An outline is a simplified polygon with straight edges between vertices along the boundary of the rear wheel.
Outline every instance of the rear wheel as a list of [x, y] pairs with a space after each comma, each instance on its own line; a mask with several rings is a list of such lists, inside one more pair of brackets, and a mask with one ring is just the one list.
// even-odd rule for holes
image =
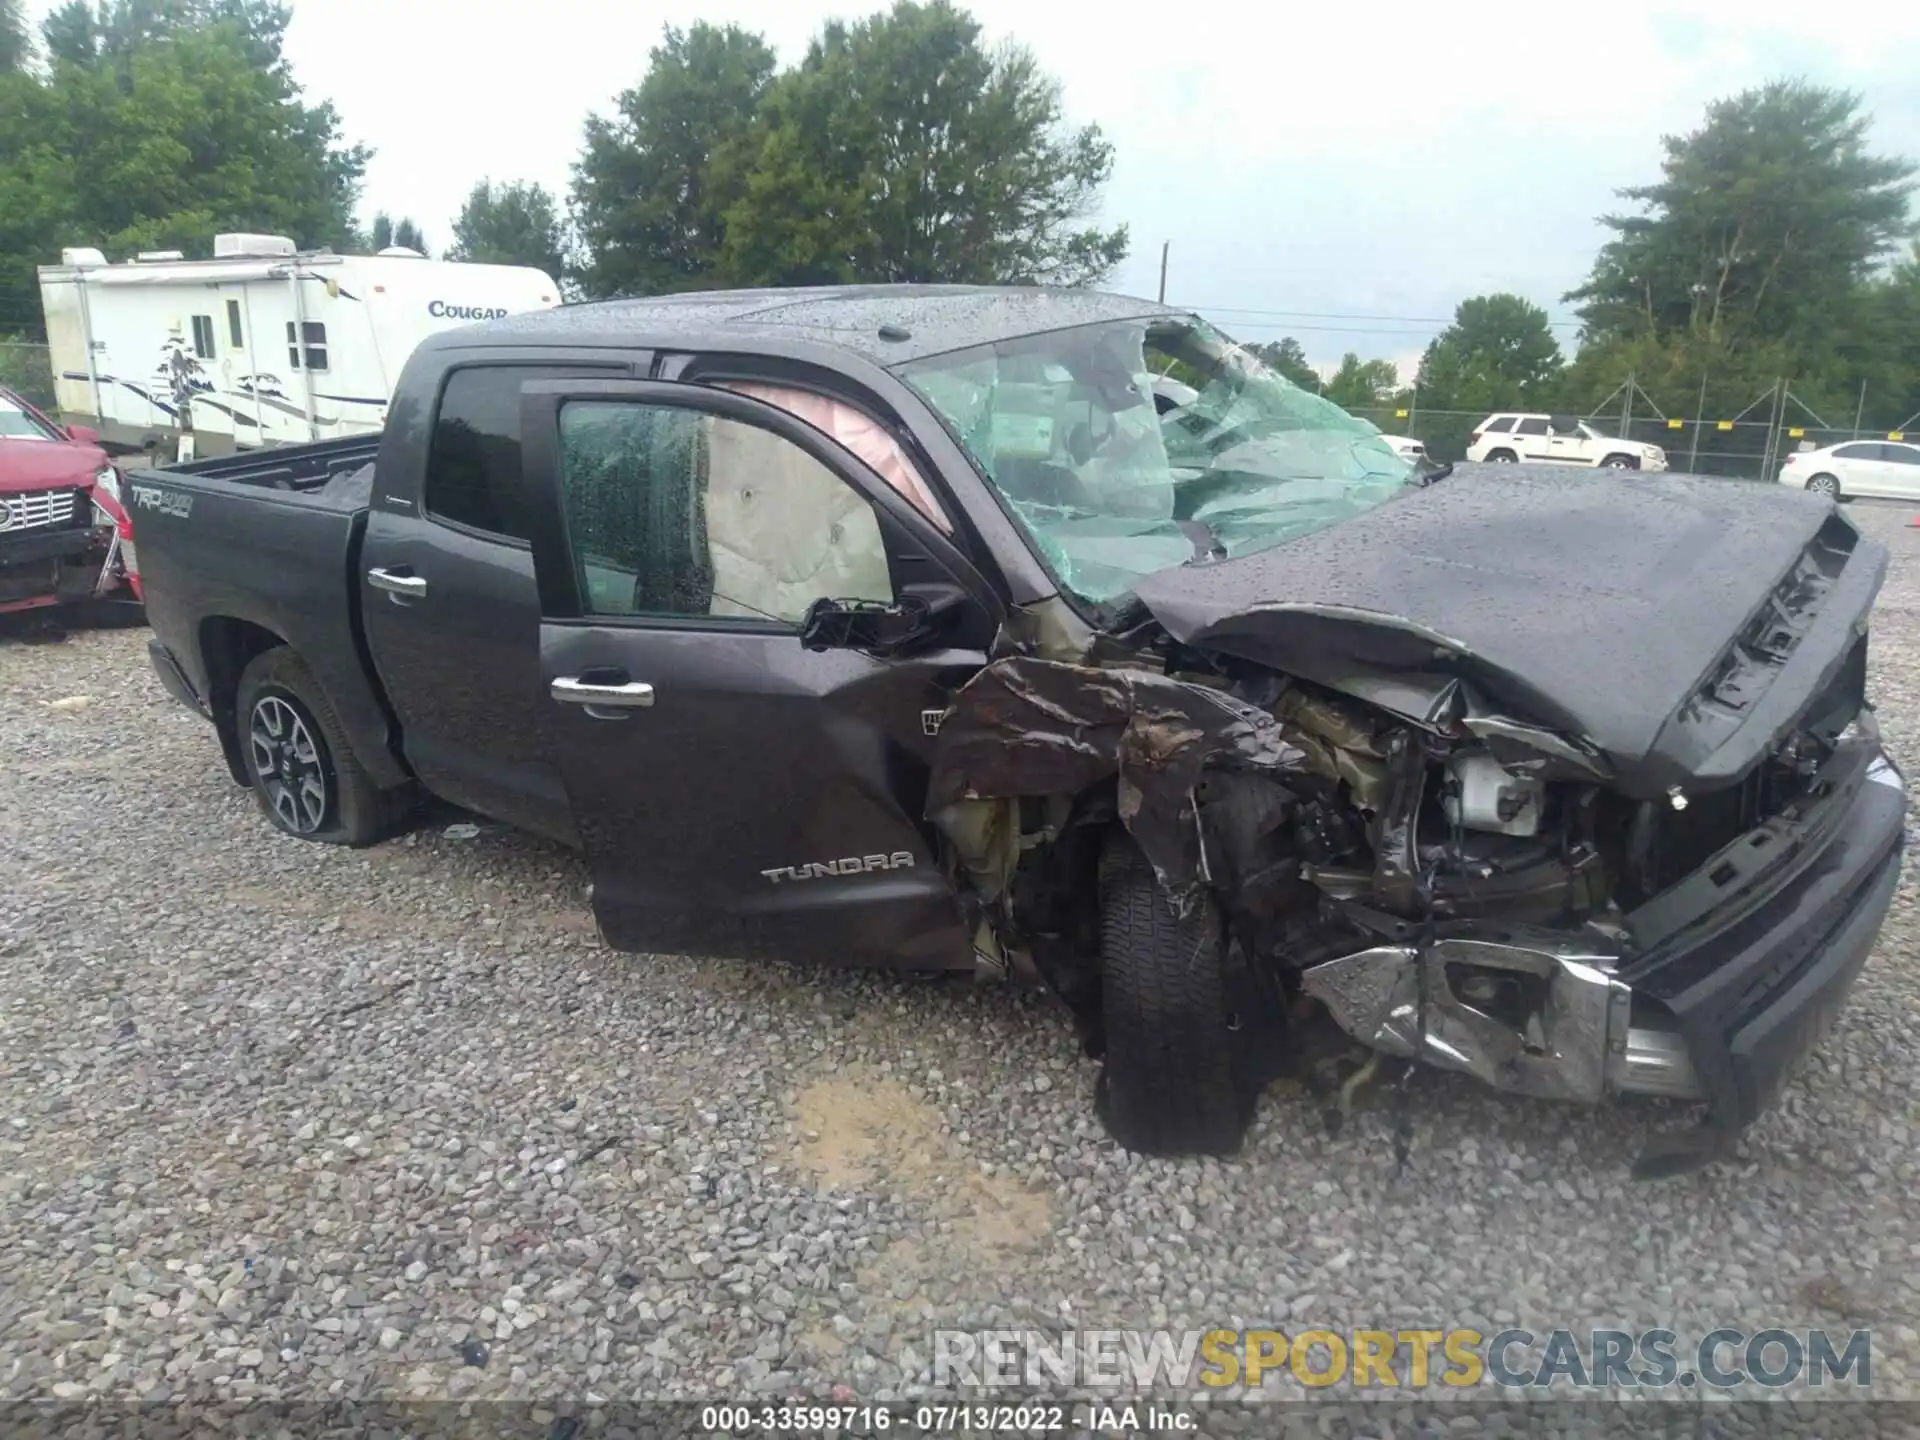
[[1827, 473], [1813, 475], [1806, 483], [1805, 490], [1835, 499], [1840, 497], [1840, 486], [1836, 476]]
[[1130, 837], [1116, 833], [1102, 855], [1100, 873], [1102, 996], [1105, 1060], [1097, 1101], [1100, 1116], [1112, 1136], [1126, 1148], [1150, 1155], [1233, 1154], [1239, 1150], [1257, 1098], [1257, 1088], [1241, 1082], [1235, 1066], [1234, 1019], [1230, 1009], [1225, 926], [1205, 891], [1184, 917]]
[[1517, 456], [1513, 451], [1505, 449], [1498, 449], [1489, 453], [1486, 460], [1490, 463], [1501, 464], [1511, 464], [1516, 462]]
[[327, 698], [295, 651], [282, 645], [258, 655], [241, 674], [236, 697], [236, 723], [250, 781], [260, 808], [278, 828], [299, 838], [322, 843], [370, 845], [393, 831], [411, 810], [412, 792], [380, 790], [358, 763]]

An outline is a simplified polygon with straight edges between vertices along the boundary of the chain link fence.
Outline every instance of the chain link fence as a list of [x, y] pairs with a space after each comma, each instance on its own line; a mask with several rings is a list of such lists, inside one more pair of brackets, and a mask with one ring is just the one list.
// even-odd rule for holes
[[[1600, 434], [1661, 447], [1672, 471], [1751, 480], [1774, 480], [1787, 454], [1854, 440], [1894, 438], [1920, 439], [1920, 433], [1871, 428], [1827, 427], [1786, 419], [1669, 418], [1626, 414], [1617, 409], [1582, 416]], [[1464, 412], [1388, 406], [1353, 410], [1386, 433], [1420, 440], [1435, 460], [1462, 460], [1476, 428], [1490, 413], [1485, 411]]]
[[48, 345], [0, 336], [0, 386], [13, 390], [35, 406], [51, 413], [56, 403], [54, 381]]

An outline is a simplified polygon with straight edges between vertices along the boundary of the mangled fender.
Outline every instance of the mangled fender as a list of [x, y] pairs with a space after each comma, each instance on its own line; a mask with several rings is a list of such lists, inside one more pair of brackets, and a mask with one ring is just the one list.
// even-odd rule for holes
[[1184, 896], [1207, 877], [1207, 862], [1196, 810], [1195, 788], [1206, 770], [1255, 770], [1271, 775], [1305, 772], [1307, 755], [1285, 739], [1275, 717], [1220, 690], [1143, 670], [1099, 668], [1014, 656], [988, 665], [959, 692], [939, 731], [925, 810], [933, 821], [963, 801], [1076, 794], [1117, 775], [1119, 815], [1170, 892]]

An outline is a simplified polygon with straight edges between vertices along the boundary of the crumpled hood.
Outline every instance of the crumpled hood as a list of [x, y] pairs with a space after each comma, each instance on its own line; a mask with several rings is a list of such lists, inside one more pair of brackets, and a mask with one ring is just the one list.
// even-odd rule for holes
[[1827, 500], [1771, 485], [1680, 476], [1618, 478], [1559, 467], [1461, 467], [1453, 476], [1318, 533], [1240, 559], [1161, 571], [1135, 587], [1138, 596], [1173, 637], [1371, 699], [1430, 696], [1451, 677], [1519, 720], [1560, 731], [1605, 757], [1621, 790], [1650, 796], [1678, 783], [1729, 784], [1845, 667], [1885, 569], [1885, 549], [1859, 535]]
[[92, 486], [95, 478], [109, 463], [104, 451], [82, 442], [23, 439], [0, 439], [0, 493], [32, 492], [53, 488], [87, 488]]

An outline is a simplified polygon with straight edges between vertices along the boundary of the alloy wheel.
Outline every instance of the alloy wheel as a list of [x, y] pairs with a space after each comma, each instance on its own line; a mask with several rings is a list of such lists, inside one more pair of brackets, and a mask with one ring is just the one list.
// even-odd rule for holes
[[325, 821], [330, 801], [327, 770], [322, 753], [302, 715], [282, 697], [267, 694], [256, 702], [250, 719], [249, 740], [255, 772], [274, 811], [286, 828], [301, 835], [317, 832]]

